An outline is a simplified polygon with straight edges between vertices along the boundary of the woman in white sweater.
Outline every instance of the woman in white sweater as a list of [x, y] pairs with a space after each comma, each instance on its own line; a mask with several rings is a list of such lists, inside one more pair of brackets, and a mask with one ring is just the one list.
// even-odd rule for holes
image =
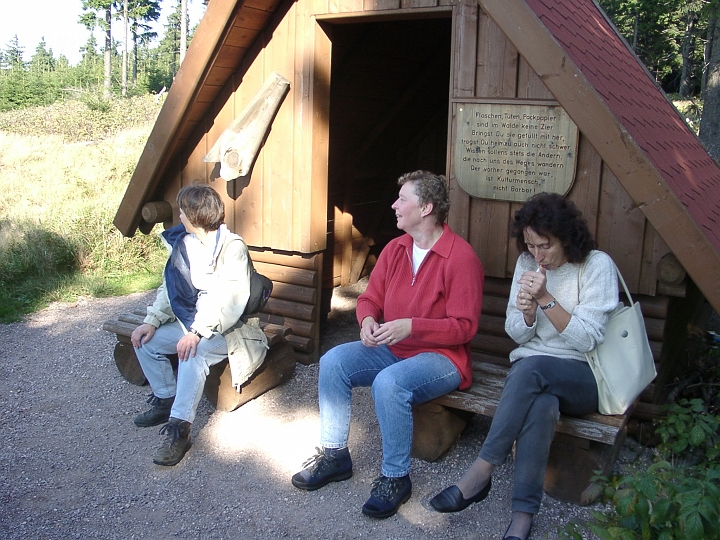
[[512, 229], [520, 254], [516, 264], [506, 317], [505, 331], [519, 346], [510, 355], [512, 365], [490, 430], [477, 459], [459, 481], [434, 497], [430, 503], [439, 512], [456, 512], [484, 499], [491, 489], [491, 474], [495, 466], [502, 464], [516, 442], [514, 490], [512, 501], [512, 519], [503, 537], [507, 540], [526, 540], [530, 534], [533, 516], [539, 511], [548, 456], [559, 414], [581, 415], [596, 411], [598, 404], [596, 381], [585, 357], [603, 338], [609, 315], [618, 305], [618, 287], [614, 263], [607, 254], [593, 250], [594, 240], [580, 212], [571, 201], [557, 194], [540, 193], [534, 196], [513, 216]]

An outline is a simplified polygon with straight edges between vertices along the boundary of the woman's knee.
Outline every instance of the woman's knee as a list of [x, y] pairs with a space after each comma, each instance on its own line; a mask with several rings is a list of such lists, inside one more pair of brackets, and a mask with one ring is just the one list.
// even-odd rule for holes
[[522, 384], [540, 385], [546, 379], [545, 374], [547, 369], [554, 369], [552, 365], [552, 358], [544, 356], [529, 356], [514, 362], [508, 374], [507, 380]]
[[375, 400], [386, 400], [391, 399], [401, 401], [409, 401], [413, 393], [401, 385], [392, 370], [384, 369], [376, 376], [372, 384], [372, 395]]

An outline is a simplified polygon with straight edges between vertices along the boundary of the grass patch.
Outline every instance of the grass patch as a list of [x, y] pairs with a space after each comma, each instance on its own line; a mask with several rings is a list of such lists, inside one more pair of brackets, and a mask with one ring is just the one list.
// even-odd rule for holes
[[107, 111], [91, 111], [82, 102], [71, 102], [45, 107], [0, 113], [0, 217], [0, 322], [12, 322], [55, 301], [73, 301], [82, 296], [110, 296], [150, 289], [158, 285], [166, 254], [157, 230], [148, 236], [138, 233], [134, 238], [124, 238], [112, 223], [116, 212], [151, 129], [153, 120], [159, 108], [152, 96], [127, 100], [114, 100]]

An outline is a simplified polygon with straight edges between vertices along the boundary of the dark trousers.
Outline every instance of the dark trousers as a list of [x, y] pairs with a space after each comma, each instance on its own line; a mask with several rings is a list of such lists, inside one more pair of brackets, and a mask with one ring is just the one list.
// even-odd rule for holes
[[550, 449], [560, 412], [570, 415], [582, 415], [597, 411], [598, 402], [596, 381], [588, 364], [577, 360], [545, 356], [530, 356], [515, 362], [509, 371], [501, 398], [487, 437], [479, 453], [479, 457], [496, 466], [502, 464], [516, 442], [512, 510], [536, 514], [539, 510], [543, 491], [543, 483]]

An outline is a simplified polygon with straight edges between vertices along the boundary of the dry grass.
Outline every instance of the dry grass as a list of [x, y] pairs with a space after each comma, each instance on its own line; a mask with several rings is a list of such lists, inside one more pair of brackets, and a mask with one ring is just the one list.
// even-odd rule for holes
[[[0, 321], [12, 320], [53, 300], [74, 298], [80, 295], [103, 295], [129, 292], [155, 286], [165, 254], [156, 235], [125, 238], [113, 227], [112, 221], [143, 148], [159, 106], [150, 95], [144, 100], [117, 100], [106, 114], [94, 111], [77, 102], [0, 114], [0, 245]], [[130, 118], [123, 126], [117, 125], [117, 118]], [[88, 133], [98, 138], [81, 141]], [[148, 121], [148, 107], [154, 108], [154, 113]], [[38, 133], [45, 124], [50, 133]]]

